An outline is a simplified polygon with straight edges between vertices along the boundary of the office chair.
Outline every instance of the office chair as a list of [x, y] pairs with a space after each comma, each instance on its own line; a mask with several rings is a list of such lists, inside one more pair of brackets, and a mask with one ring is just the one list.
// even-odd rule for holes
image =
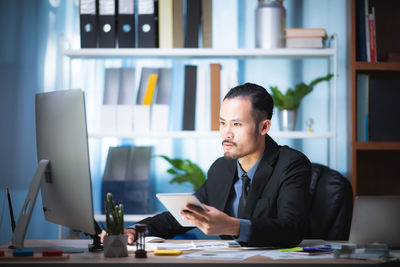
[[311, 201], [310, 220], [310, 230], [306, 237], [308, 239], [341, 240], [348, 240], [352, 216], [353, 200], [352, 187], [348, 179], [343, 176], [338, 172], [326, 166], [314, 163], [312, 163], [312, 174], [310, 188]]

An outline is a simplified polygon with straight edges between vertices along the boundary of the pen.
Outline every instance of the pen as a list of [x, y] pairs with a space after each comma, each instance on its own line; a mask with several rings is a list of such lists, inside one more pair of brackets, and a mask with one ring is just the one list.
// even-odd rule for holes
[[293, 248], [279, 249], [280, 252], [293, 252], [302, 251], [304, 250], [300, 247], [295, 247]]
[[10, 214], [11, 222], [12, 231], [14, 232], [15, 228], [15, 222], [13, 212], [12, 204], [10, 195], [8, 187], [6, 187], [7, 196], [8, 200], [9, 210]]

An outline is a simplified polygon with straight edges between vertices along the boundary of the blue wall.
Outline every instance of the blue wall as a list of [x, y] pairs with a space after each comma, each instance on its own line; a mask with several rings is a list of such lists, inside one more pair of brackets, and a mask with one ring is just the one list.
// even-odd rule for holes
[[[4, 188], [8, 185], [12, 194], [15, 216], [18, 216], [36, 167], [34, 108], [34, 93], [58, 89], [58, 37], [62, 32], [73, 47], [79, 46], [79, 17], [77, 1], [13, 0], [0, 0], [0, 25], [7, 25], [8, 29], [2, 32], [2, 40], [0, 44], [0, 164], [1, 210], [5, 214], [1, 217], [0, 228], [0, 244], [11, 240], [11, 230], [7, 206], [3, 205]], [[346, 10], [347, 5], [345, 0], [284, 0], [287, 13], [287, 27], [325, 27], [328, 34], [337, 33], [339, 42], [338, 59], [338, 141], [337, 170], [345, 175], [348, 173], [347, 165], [346, 102], [346, 56], [347, 50], [346, 27], [347, 23]], [[271, 85], [287, 88], [300, 81], [309, 82], [312, 78], [327, 74], [326, 61], [319, 59], [286, 61], [266, 59], [253, 59], [240, 63], [230, 60], [221, 61], [225, 69], [244, 70], [240, 77], [240, 82], [256, 82], [267, 88]], [[213, 0], [213, 46], [217, 48], [254, 48], [254, 10], [257, 4], [256, 0]], [[117, 66], [139, 66], [149, 64], [138, 60], [126, 60], [124, 61], [86, 62], [77, 64], [76, 72], [82, 71], [83, 75], [73, 73], [72, 84], [68, 84], [68, 76], [64, 81], [63, 87], [84, 88], [87, 94], [87, 112], [89, 127], [94, 127], [98, 121], [96, 114], [102, 95], [104, 67]], [[152, 141], [155, 146], [155, 154], [164, 154], [176, 157], [188, 158], [197, 163], [206, 171], [214, 159], [222, 155], [220, 140], [187, 140], [169, 141]], [[298, 129], [305, 129], [304, 121], [309, 117], [314, 118], [316, 131], [326, 129], [326, 96], [328, 92], [326, 85], [314, 91], [304, 99], [299, 119]], [[100, 185], [107, 146], [121, 144], [118, 140], [91, 140], [89, 140], [95, 208], [96, 212], [100, 210]], [[58, 229], [56, 225], [46, 222], [41, 211], [41, 200], [39, 196], [27, 234], [27, 239], [54, 239], [58, 237]], [[288, 144], [303, 151], [312, 161], [328, 164], [325, 150], [328, 145], [326, 140], [293, 141], [278, 140], [278, 142]], [[154, 163], [157, 167], [153, 174], [156, 178], [155, 191], [190, 191], [190, 186], [177, 186], [168, 184], [170, 178], [165, 172], [168, 164], [157, 158]], [[166, 61], [158, 61], [151, 63], [160, 66], [171, 66], [178, 69], [188, 62], [206, 67], [208, 63], [201, 60], [183, 60], [178, 62]], [[176, 86], [173, 93], [176, 101], [172, 114], [180, 114], [181, 108], [182, 86]], [[175, 118], [172, 122], [172, 129], [179, 129], [180, 120]], [[174, 79], [181, 80], [181, 74], [175, 73]], [[273, 130], [278, 122], [273, 117]]]

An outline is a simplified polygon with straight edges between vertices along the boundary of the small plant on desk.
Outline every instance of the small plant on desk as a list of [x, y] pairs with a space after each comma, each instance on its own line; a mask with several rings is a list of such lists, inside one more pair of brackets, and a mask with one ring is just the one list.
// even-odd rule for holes
[[106, 214], [106, 227], [102, 224], [103, 229], [108, 233], [104, 238], [103, 248], [105, 257], [128, 257], [127, 244], [127, 235], [124, 234], [124, 213], [122, 204], [116, 205], [113, 200], [113, 197], [111, 193], [107, 193], [107, 201], [104, 202]]

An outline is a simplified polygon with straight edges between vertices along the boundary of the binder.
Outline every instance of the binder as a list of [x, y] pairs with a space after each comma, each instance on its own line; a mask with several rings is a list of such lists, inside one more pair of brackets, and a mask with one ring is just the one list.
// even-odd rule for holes
[[199, 46], [199, 39], [198, 39], [200, 27], [201, 19], [201, 14], [200, 16], [201, 8], [201, 0], [189, 0], [188, 2], [187, 0], [187, 5], [186, 14], [187, 12], [186, 21], [185, 41], [184, 44], [185, 48], [198, 48]]
[[398, 122], [400, 115], [400, 110], [398, 102], [400, 98], [400, 79], [395, 76], [391, 76], [384, 73], [379, 73], [372, 76], [370, 80], [369, 90], [369, 120], [368, 124], [369, 128], [369, 141], [398, 142], [400, 141], [400, 125]]
[[135, 25], [134, 4], [134, 0], [118, 0], [118, 46], [121, 48], [131, 48], [135, 47]]
[[201, 0], [202, 9], [201, 11], [201, 15], [202, 41], [202, 47], [205, 48], [212, 48], [212, 0]]
[[220, 75], [221, 69], [221, 65], [219, 64], [210, 64], [210, 74], [211, 96], [211, 130], [214, 131], [218, 131], [219, 129], [219, 119], [220, 103], [221, 79]]
[[96, 48], [98, 44], [97, 21], [96, 0], [80, 0], [80, 30], [81, 44], [81, 48]]
[[183, 0], [173, 0], [173, 48], [183, 48], [184, 46], [184, 28], [183, 7]]
[[157, 9], [156, 8], [155, 1], [151, 0], [138, 0], [138, 41], [138, 47], [143, 48], [154, 48], [158, 47], [158, 34], [156, 25], [158, 24], [158, 18], [156, 13]]
[[162, 48], [172, 48], [173, 46], [173, 0], [163, 0], [158, 2], [158, 11], [159, 39], [159, 47]]
[[99, 48], [116, 48], [116, 11], [115, 0], [99, 0]]
[[183, 121], [182, 130], [194, 130], [195, 120], [196, 99], [197, 75], [197, 66], [191, 65], [185, 65], [185, 69], [184, 94], [184, 102], [183, 117]]

